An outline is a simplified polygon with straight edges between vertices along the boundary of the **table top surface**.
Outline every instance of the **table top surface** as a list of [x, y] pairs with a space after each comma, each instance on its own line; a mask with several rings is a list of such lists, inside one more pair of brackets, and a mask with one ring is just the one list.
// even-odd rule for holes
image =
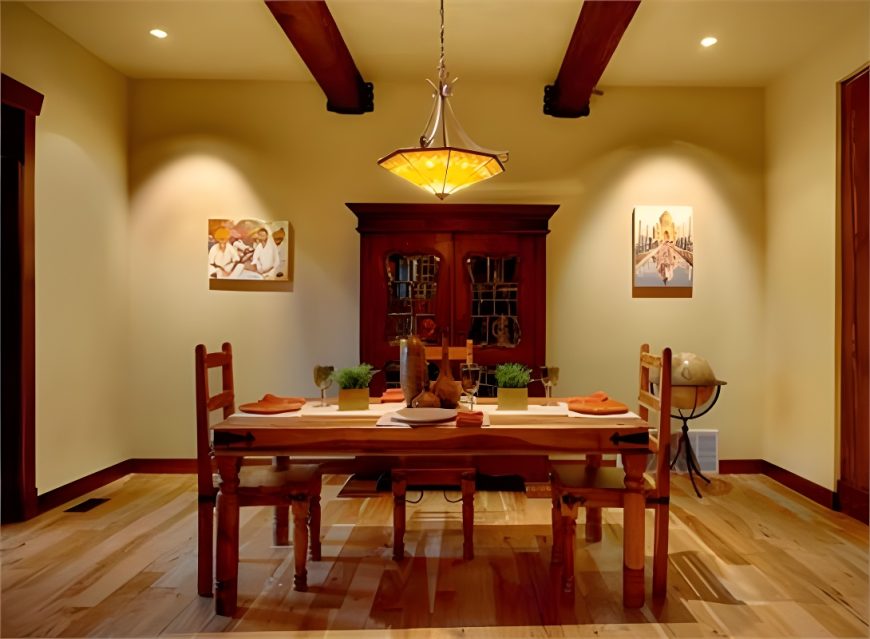
[[608, 452], [642, 451], [648, 448], [649, 428], [647, 423], [634, 413], [608, 416], [557, 414], [557, 407], [531, 406], [529, 411], [498, 411], [491, 405], [483, 407], [491, 424], [483, 427], [457, 428], [453, 423], [397, 426], [376, 426], [379, 417], [403, 406], [395, 404], [372, 404], [367, 411], [338, 411], [334, 406], [314, 407], [291, 414], [265, 415], [235, 414], [212, 427], [213, 446], [216, 454], [275, 453], [300, 452], [312, 453], [391, 454], [530, 454], [601, 451]]

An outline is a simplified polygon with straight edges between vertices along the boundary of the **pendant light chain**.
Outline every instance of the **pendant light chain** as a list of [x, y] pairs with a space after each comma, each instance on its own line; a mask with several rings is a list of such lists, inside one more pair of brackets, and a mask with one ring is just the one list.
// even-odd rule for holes
[[[442, 84], [446, 84], [447, 76], [446, 67], [445, 44], [445, 31], [444, 8], [444, 0], [440, 0], [440, 48], [439, 71], [439, 79]], [[439, 87], [439, 93], [443, 88]]]

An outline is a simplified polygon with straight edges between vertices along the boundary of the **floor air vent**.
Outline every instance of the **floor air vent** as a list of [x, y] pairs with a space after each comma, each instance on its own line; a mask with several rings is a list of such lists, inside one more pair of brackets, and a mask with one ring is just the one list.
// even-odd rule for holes
[[65, 510], [64, 512], [85, 512], [89, 511], [103, 503], [108, 501], [108, 498], [90, 498], [80, 503]]

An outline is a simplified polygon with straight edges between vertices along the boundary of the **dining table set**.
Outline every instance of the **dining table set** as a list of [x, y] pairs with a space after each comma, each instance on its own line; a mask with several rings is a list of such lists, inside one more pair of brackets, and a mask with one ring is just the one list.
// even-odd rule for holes
[[[639, 496], [649, 451], [650, 425], [633, 412], [611, 415], [592, 415], [573, 411], [565, 401], [531, 398], [527, 410], [502, 410], [491, 400], [479, 399], [474, 411], [434, 408], [408, 408], [396, 392], [383, 398], [372, 398], [367, 410], [341, 410], [331, 401], [313, 400], [288, 404], [286, 411], [237, 412], [211, 427], [212, 452], [220, 478], [217, 505], [217, 535], [215, 577], [215, 604], [217, 614], [234, 615], [237, 604], [239, 526], [239, 505], [234, 493], [242, 460], [246, 457], [289, 458], [290, 462], [322, 457], [400, 456], [404, 458], [434, 460], [458, 456], [518, 455], [522, 456], [581, 455], [600, 459], [602, 455], [621, 454], [626, 487], [636, 486]], [[624, 515], [624, 572], [642, 576], [644, 552], [643, 499], [626, 500]], [[642, 607], [644, 600], [643, 579], [624, 579], [624, 602], [627, 607]]]

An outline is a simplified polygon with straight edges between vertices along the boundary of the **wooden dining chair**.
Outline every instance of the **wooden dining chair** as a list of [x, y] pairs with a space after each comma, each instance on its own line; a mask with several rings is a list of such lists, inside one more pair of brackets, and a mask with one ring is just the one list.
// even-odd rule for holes
[[[319, 465], [291, 465], [287, 456], [273, 459], [272, 465], [256, 464], [242, 466], [239, 473], [238, 506], [274, 506], [273, 540], [276, 546], [289, 546], [289, 513], [292, 508], [294, 522], [295, 590], [307, 590], [307, 575], [305, 564], [309, 533], [312, 559], [319, 560], [321, 555], [320, 532], [320, 504], [321, 478]], [[219, 480], [211, 451], [209, 428], [211, 413], [220, 409], [224, 420], [235, 412], [232, 346], [224, 342], [220, 351], [209, 353], [204, 345], [197, 345], [195, 349], [197, 466], [198, 486], [198, 591], [200, 596], [213, 596], [214, 509], [218, 492]], [[210, 369], [220, 369], [221, 382], [219, 392], [211, 394], [209, 382]]]
[[[643, 491], [646, 507], [654, 509], [653, 576], [653, 596], [662, 597], [667, 589], [670, 465], [671, 349], [663, 349], [661, 356], [650, 354], [648, 344], [643, 344], [640, 350], [639, 365], [639, 416], [651, 425], [649, 446], [655, 457], [655, 470], [645, 473]], [[622, 508], [626, 491], [624, 470], [614, 467], [601, 467], [599, 456], [594, 456], [591, 463], [579, 465], [568, 462], [551, 462], [553, 544], [553, 563], [562, 563], [563, 590], [570, 592], [574, 587], [574, 548], [578, 511], [581, 506], [586, 509], [586, 541], [592, 542], [601, 540], [601, 508]], [[653, 388], [650, 383], [650, 369], [658, 369], [660, 382]], [[649, 418], [650, 411], [657, 413], [655, 428]]]
[[[401, 459], [401, 467], [393, 468], [391, 472], [391, 482], [394, 501], [394, 528], [393, 557], [397, 562], [404, 557], [404, 536], [406, 524], [406, 494], [409, 486], [416, 488], [459, 488], [462, 494], [463, 558], [469, 560], [474, 557], [473, 544], [474, 500], [476, 477], [476, 471], [469, 457], [451, 457], [440, 459], [429, 467], [417, 460]], [[473, 363], [473, 340], [467, 340], [465, 347], [448, 347], [448, 360], [466, 363]], [[426, 346], [426, 361], [441, 361], [443, 357], [443, 346]]]

